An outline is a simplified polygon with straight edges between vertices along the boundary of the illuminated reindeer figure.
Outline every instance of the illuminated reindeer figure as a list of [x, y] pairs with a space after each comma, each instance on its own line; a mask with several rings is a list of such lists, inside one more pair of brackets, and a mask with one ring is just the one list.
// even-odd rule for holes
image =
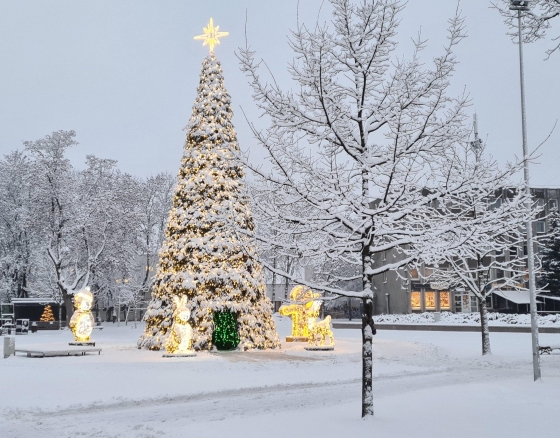
[[325, 345], [326, 338], [328, 337], [330, 342], [329, 346], [335, 346], [334, 337], [331, 328], [331, 317], [329, 314], [325, 319], [321, 321], [317, 321], [316, 318], [310, 318], [308, 324], [309, 334], [308, 341], [310, 346], [315, 347], [321, 347]]

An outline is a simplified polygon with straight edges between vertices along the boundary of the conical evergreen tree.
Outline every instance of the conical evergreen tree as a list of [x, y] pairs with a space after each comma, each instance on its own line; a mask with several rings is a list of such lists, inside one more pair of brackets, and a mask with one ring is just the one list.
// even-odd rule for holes
[[173, 323], [173, 296], [186, 295], [191, 314], [191, 324], [193, 328], [193, 349], [200, 350], [211, 348], [214, 325], [213, 318], [215, 312], [232, 312], [236, 317], [241, 349], [264, 348], [276, 348], [279, 344], [272, 313], [272, 306], [265, 293], [264, 275], [251, 239], [254, 224], [242, 183], [244, 172], [233, 156], [239, 149], [232, 121], [232, 113], [229, 94], [225, 89], [221, 66], [212, 52], [204, 59], [196, 99], [188, 126], [184, 153], [166, 231], [166, 237], [159, 254], [159, 261], [153, 285], [152, 299], [145, 316], [146, 328], [138, 343], [138, 348], [163, 349]]
[[553, 295], [560, 295], [560, 214], [555, 210], [551, 215], [549, 219], [550, 228], [549, 235], [542, 243], [543, 247], [542, 254], [542, 273], [539, 280], [540, 285], [548, 290], [550, 290]]

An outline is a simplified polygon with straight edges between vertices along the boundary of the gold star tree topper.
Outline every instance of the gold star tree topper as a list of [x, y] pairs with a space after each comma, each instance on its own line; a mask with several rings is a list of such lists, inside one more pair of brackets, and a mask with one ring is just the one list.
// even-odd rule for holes
[[203, 45], [204, 46], [208, 45], [210, 52], [213, 52], [214, 46], [220, 44], [219, 38], [229, 35], [229, 32], [219, 32], [219, 26], [214, 27], [213, 19], [211, 17], [208, 26], [203, 28], [204, 34], [194, 37], [195, 40], [204, 40]]

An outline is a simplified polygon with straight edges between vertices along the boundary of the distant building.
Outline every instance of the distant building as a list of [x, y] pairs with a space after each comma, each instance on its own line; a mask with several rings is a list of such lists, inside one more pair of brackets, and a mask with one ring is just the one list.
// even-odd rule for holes
[[[374, 278], [374, 314], [403, 314], [417, 312], [445, 311], [456, 312], [478, 312], [478, 305], [476, 297], [463, 288], [449, 288], [442, 284], [431, 284], [422, 281], [422, 276], [427, 277], [432, 269], [428, 266], [422, 266], [419, 273], [415, 268], [407, 272], [404, 268], [400, 273], [400, 278], [395, 271], [389, 271]], [[529, 311], [529, 291], [504, 290], [496, 292], [488, 297], [487, 304], [490, 311], [525, 313]], [[533, 226], [535, 236], [543, 235], [548, 231], [549, 225], [546, 216], [554, 209], [558, 209], [558, 204], [560, 197], [560, 188], [533, 187], [531, 191], [537, 204], [543, 209]], [[560, 297], [548, 297], [544, 294], [538, 297], [538, 310], [560, 311]], [[389, 256], [396, 261], [403, 256], [394, 252], [378, 253], [374, 258], [376, 265], [382, 265]], [[512, 257], [527, 253], [526, 244], [523, 248], [511, 249], [509, 253], [497, 255], [508, 260]], [[494, 202], [499, 205], [508, 195], [508, 190], [501, 190], [496, 192]], [[493, 278], [498, 282], [505, 274], [496, 269], [492, 274]], [[537, 253], [541, 252], [537, 244]]]

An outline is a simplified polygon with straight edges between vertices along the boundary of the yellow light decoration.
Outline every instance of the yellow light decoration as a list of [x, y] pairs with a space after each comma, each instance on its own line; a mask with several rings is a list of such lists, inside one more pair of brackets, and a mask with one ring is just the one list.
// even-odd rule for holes
[[204, 40], [203, 45], [204, 46], [208, 45], [210, 52], [213, 52], [214, 46], [220, 44], [219, 38], [229, 35], [229, 32], [219, 32], [219, 26], [214, 27], [213, 20], [211, 17], [208, 26], [203, 28], [203, 34], [194, 37], [195, 40]]
[[313, 299], [322, 296], [318, 293], [314, 293], [311, 289], [301, 285], [298, 285], [291, 290], [290, 295], [291, 304], [283, 305], [279, 308], [279, 313], [284, 316], [289, 316], [292, 320], [292, 336], [285, 339], [289, 342], [294, 341], [307, 341], [309, 337], [309, 323], [310, 319], [316, 320], [319, 315], [320, 309], [320, 302]]
[[94, 318], [91, 312], [94, 297], [88, 286], [74, 295], [74, 303], [75, 311], [71, 318], [69, 325], [73, 333], [76, 342], [88, 342], [94, 326]]
[[46, 305], [44, 309], [44, 311], [40, 319], [40, 321], [45, 322], [51, 322], [55, 321], [54, 315], [53, 314], [52, 309], [50, 305]]
[[[244, 170], [234, 158], [239, 151], [236, 133], [232, 123], [231, 99], [225, 87], [221, 65], [212, 51], [203, 62], [197, 94], [187, 132], [183, 156], [165, 234], [153, 280], [152, 296], [144, 317], [147, 327], [136, 345], [141, 349], [177, 351], [171, 355], [179, 355], [180, 327], [186, 319], [176, 315], [177, 303], [174, 297], [186, 297], [184, 304], [190, 311], [189, 323], [192, 328], [191, 349], [197, 351], [213, 349], [214, 315], [230, 311], [237, 316], [237, 326], [240, 350], [278, 348], [279, 342], [272, 313], [272, 306], [267, 297], [264, 275], [251, 234], [255, 227], [243, 186]], [[218, 43], [217, 38], [224, 36], [211, 21], [201, 37], [211, 49]], [[238, 234], [237, 229], [243, 229], [246, 233]]]
[[331, 317], [329, 314], [325, 319], [321, 321], [317, 321], [313, 318], [309, 320], [309, 335], [308, 342], [310, 346], [315, 347], [321, 347], [325, 346], [326, 339], [328, 336], [330, 344], [327, 344], [327, 346], [331, 347], [335, 346], [333, 333], [331, 329]]
[[179, 298], [177, 296], [173, 296], [173, 300], [175, 304], [175, 310], [173, 314], [173, 323], [170, 336], [168, 338], [166, 345], [166, 349], [168, 353], [176, 353], [183, 354], [192, 351], [192, 347], [193, 329], [189, 322], [191, 313], [186, 304], [187, 300], [186, 295]]

